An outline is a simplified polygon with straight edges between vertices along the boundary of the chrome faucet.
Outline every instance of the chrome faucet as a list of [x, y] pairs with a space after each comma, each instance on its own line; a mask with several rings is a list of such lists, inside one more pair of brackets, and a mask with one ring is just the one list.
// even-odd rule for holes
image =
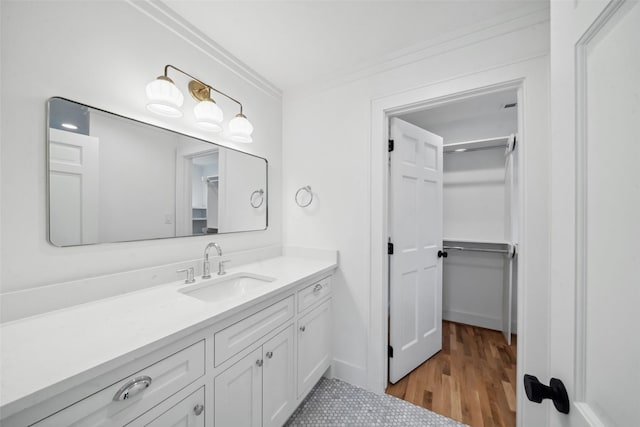
[[213, 247], [215, 248], [219, 257], [223, 256], [222, 255], [222, 251], [219, 245], [214, 242], [210, 242], [206, 247], [204, 253], [203, 269], [203, 273], [202, 278], [207, 279], [211, 278], [210, 270], [209, 253], [209, 249]]

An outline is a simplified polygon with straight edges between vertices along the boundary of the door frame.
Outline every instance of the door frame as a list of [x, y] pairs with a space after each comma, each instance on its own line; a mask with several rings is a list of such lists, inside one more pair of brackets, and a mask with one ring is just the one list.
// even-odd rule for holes
[[368, 389], [378, 393], [385, 393], [388, 375], [387, 357], [388, 335], [388, 257], [386, 249], [389, 230], [388, 221], [388, 152], [389, 118], [415, 111], [494, 92], [515, 89], [518, 94], [518, 132], [521, 143], [519, 161], [519, 195], [521, 207], [519, 217], [519, 253], [517, 317], [518, 321], [517, 384], [517, 425], [523, 425], [524, 420], [535, 425], [547, 425], [548, 405], [524, 405], [522, 379], [526, 368], [528, 372], [535, 372], [546, 378], [549, 368], [548, 298], [549, 268], [549, 199], [548, 176], [549, 165], [548, 56], [546, 52], [532, 58], [434, 83], [429, 85], [374, 99], [371, 104], [371, 135], [370, 158], [371, 162], [370, 235], [370, 299], [367, 372]]

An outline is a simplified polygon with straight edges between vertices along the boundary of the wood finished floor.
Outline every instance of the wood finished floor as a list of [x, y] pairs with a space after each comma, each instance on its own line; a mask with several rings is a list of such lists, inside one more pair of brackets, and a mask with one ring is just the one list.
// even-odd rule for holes
[[443, 321], [443, 349], [394, 385], [389, 383], [386, 393], [410, 402], [474, 427], [515, 427], [516, 403], [515, 393], [516, 387], [516, 336], [512, 335], [512, 345], [508, 346], [501, 332], [447, 321]]

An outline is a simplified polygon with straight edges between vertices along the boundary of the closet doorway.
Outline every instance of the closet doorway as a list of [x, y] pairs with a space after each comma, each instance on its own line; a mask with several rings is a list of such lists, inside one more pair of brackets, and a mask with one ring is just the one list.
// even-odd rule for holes
[[476, 96], [390, 117], [388, 224], [389, 236], [389, 383], [386, 392], [472, 426], [516, 426], [517, 287], [519, 195], [519, 155], [517, 90], [511, 89]]

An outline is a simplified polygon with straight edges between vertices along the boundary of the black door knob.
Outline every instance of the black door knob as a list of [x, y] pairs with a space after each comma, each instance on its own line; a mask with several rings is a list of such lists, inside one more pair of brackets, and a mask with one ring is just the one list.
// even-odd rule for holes
[[448, 253], [441, 250], [439, 250], [437, 254], [438, 258], [442, 258], [442, 257], [446, 258], [448, 255]]
[[568, 414], [570, 409], [570, 404], [567, 392], [562, 381], [556, 378], [551, 378], [549, 387], [543, 384], [534, 376], [526, 374], [524, 376], [524, 385], [526, 394], [528, 399], [533, 402], [540, 403], [545, 399], [551, 399], [556, 409], [561, 413]]

